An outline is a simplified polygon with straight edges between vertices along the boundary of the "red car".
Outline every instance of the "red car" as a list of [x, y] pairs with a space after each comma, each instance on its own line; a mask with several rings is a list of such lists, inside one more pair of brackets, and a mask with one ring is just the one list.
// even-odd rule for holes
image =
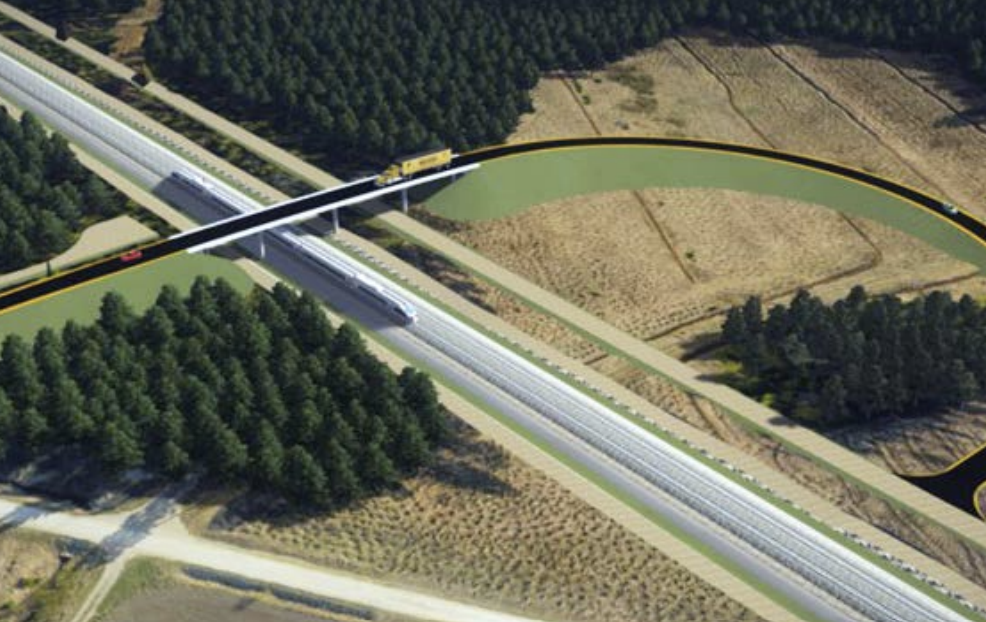
[[136, 250], [129, 251], [120, 256], [121, 261], [126, 262], [131, 262], [136, 260], [142, 257], [142, 251], [138, 249], [134, 249]]

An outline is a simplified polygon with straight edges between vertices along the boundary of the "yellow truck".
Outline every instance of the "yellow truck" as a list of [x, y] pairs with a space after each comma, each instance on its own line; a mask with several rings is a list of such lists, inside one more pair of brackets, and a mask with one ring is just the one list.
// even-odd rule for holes
[[410, 177], [422, 171], [434, 169], [447, 168], [452, 162], [452, 151], [447, 148], [440, 148], [408, 156], [398, 159], [377, 177], [375, 182], [377, 186], [385, 186]]

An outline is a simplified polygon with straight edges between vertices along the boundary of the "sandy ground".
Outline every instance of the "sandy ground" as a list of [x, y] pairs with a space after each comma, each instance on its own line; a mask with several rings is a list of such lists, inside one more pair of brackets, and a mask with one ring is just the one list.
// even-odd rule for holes
[[54, 576], [59, 567], [58, 550], [53, 544], [35, 536], [27, 536], [11, 533], [0, 533], [0, 618], [3, 618], [3, 607], [17, 605], [25, 600], [37, 586]]
[[554, 482], [469, 432], [468, 440], [444, 453], [430, 474], [410, 480], [405, 493], [372, 499], [357, 507], [321, 517], [264, 520], [228, 513], [213, 522], [211, 534], [235, 543], [272, 549], [355, 572], [418, 585], [425, 589], [468, 600], [477, 600], [551, 619], [624, 622], [652, 620], [755, 619], [753, 615], [599, 513], [582, 504]]

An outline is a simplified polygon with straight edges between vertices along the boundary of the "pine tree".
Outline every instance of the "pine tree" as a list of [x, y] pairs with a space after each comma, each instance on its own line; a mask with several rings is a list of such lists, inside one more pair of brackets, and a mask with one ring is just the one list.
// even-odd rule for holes
[[361, 484], [355, 470], [353, 459], [336, 438], [330, 438], [327, 443], [322, 453], [322, 463], [327, 477], [328, 485], [334, 499], [346, 501], [353, 498], [359, 494], [361, 488]]
[[722, 336], [725, 343], [733, 346], [737, 346], [745, 342], [747, 338], [747, 327], [741, 308], [733, 307], [728, 310], [722, 329]]
[[823, 418], [828, 423], [839, 423], [849, 420], [850, 413], [846, 403], [848, 395], [841, 376], [836, 374], [828, 378], [823, 387], [820, 394], [820, 406]]
[[98, 432], [99, 438], [99, 460], [105, 470], [110, 473], [119, 473], [142, 464], [142, 453], [137, 441], [122, 428], [117, 421], [110, 420], [106, 422]]
[[188, 471], [191, 465], [191, 460], [187, 452], [174, 441], [168, 440], [160, 447], [160, 454], [159, 467], [164, 474], [170, 477], [175, 478], [182, 476]]
[[427, 375], [411, 368], [405, 367], [398, 378], [403, 398], [411, 417], [419, 420], [421, 428], [431, 443], [440, 443], [447, 437], [447, 419], [441, 406], [433, 383]]
[[328, 498], [328, 482], [324, 471], [303, 447], [295, 445], [286, 452], [284, 466], [286, 490], [296, 501], [318, 505], [324, 505]]
[[135, 320], [134, 314], [125, 298], [119, 292], [111, 291], [103, 297], [100, 308], [99, 325], [110, 335], [125, 335]]
[[4, 391], [0, 388], [0, 463], [2, 463], [8, 456], [15, 443], [17, 436], [17, 426], [15, 422], [15, 414], [12, 404]]
[[252, 450], [252, 461], [253, 465], [252, 476], [261, 487], [270, 488], [279, 488], [283, 485], [284, 465], [285, 454], [283, 446], [273, 426], [265, 420], [261, 425], [255, 444]]

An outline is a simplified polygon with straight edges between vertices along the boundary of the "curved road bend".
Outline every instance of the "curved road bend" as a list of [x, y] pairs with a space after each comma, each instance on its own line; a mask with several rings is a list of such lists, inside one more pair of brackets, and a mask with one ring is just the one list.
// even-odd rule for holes
[[456, 164], [480, 163], [517, 155], [568, 148], [583, 147], [643, 146], [684, 148], [751, 156], [797, 165], [833, 174], [886, 191], [924, 207], [962, 227], [973, 236], [986, 243], [986, 223], [964, 212], [952, 216], [941, 211], [941, 201], [918, 190], [857, 169], [801, 155], [782, 152], [764, 148], [702, 140], [640, 136], [636, 137], [604, 136], [546, 140], [494, 146], [463, 154], [456, 159]]
[[986, 513], [977, 501], [980, 489], [986, 486], [986, 445], [984, 445], [942, 470], [934, 473], [920, 474], [897, 473], [911, 483], [971, 514], [986, 520]]

